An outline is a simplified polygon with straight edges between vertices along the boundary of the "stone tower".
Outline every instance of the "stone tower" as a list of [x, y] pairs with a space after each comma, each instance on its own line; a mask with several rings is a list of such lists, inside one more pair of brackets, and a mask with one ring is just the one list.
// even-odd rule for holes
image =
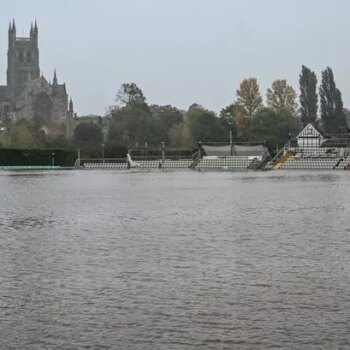
[[15, 121], [22, 119], [33, 120], [44, 126], [46, 131], [49, 132], [71, 135], [74, 116], [73, 103], [68, 103], [68, 96], [65, 83], [60, 83], [55, 70], [52, 84], [40, 73], [39, 62], [38, 30], [37, 23], [31, 25], [29, 37], [16, 37], [16, 26], [14, 20], [9, 24], [8, 35], [8, 56], [7, 79], [7, 85], [4, 86], [0, 85], [0, 121], [9, 119]]
[[15, 21], [10, 22], [8, 33], [8, 61], [7, 76], [8, 98], [14, 98], [22, 90], [29, 76], [33, 79], [37, 79], [40, 75], [39, 60], [38, 37], [38, 29], [36, 21], [34, 27], [31, 25], [30, 33], [29, 37], [16, 37], [16, 30]]

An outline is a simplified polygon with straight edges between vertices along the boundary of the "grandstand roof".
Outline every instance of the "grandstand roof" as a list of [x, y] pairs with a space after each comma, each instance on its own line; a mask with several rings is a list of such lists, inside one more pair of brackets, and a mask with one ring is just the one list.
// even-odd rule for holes
[[[256, 156], [256, 157], [269, 155], [269, 152], [266, 146], [262, 144], [258, 145], [233, 145], [232, 154], [238, 156]], [[203, 148], [207, 156], [231, 156], [231, 145], [219, 146], [202, 145], [202, 149]]]

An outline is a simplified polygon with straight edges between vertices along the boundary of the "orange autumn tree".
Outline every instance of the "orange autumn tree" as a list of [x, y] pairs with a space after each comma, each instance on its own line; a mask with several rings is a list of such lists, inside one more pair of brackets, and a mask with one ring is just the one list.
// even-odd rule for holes
[[242, 141], [246, 141], [250, 139], [250, 130], [251, 120], [257, 112], [259, 110], [263, 107], [262, 98], [256, 78], [252, 77], [243, 80], [240, 84], [239, 88], [236, 92], [237, 99], [233, 106], [233, 118], [236, 130], [236, 136], [238, 140]]
[[262, 98], [257, 81], [256, 77], [250, 77], [252, 78], [245, 79], [240, 83], [240, 87], [236, 92], [237, 98], [236, 102], [242, 112], [245, 116], [250, 118], [254, 116], [254, 115], [262, 106]]

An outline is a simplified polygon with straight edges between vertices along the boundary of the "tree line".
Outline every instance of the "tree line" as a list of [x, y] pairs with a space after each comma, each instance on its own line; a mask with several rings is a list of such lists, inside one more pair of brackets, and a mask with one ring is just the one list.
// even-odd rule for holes
[[219, 115], [196, 103], [191, 105], [187, 111], [180, 110], [172, 106], [148, 105], [142, 90], [133, 83], [129, 84], [123, 84], [117, 95], [117, 104], [111, 107], [107, 116], [110, 120], [110, 125], [108, 135], [109, 142], [125, 145], [129, 147], [152, 146], [158, 146], [163, 142], [169, 147], [183, 148], [196, 146], [199, 140], [205, 143], [212, 142], [229, 142], [231, 132], [234, 142], [264, 141], [272, 148], [284, 144], [291, 132], [296, 133], [300, 128], [300, 121], [295, 115], [297, 107], [295, 101], [296, 96], [293, 89], [287, 85], [285, 80], [275, 81], [267, 93], [268, 106], [264, 107], [256, 78], [250, 78], [242, 81], [236, 93], [237, 97], [236, 101], [230, 105], [222, 109]]
[[[159, 147], [163, 142], [167, 147], [180, 148], [192, 148], [199, 142], [229, 142], [230, 132], [235, 142], [259, 141], [267, 144], [271, 150], [286, 143], [289, 137], [299, 132], [303, 126], [311, 122], [328, 134], [335, 134], [348, 132], [346, 117], [349, 112], [343, 107], [342, 96], [336, 85], [332, 69], [328, 66], [322, 73], [322, 77], [319, 87], [316, 73], [303, 65], [299, 77], [300, 96], [285, 79], [276, 79], [266, 91], [266, 104], [264, 104], [258, 81], [255, 77], [244, 79], [240, 84], [233, 102], [221, 110], [219, 115], [198, 104], [194, 103], [185, 111], [170, 105], [159, 105], [149, 104], [142, 90], [134, 83], [127, 83], [122, 85], [116, 96], [116, 104], [110, 107], [99, 123], [81, 122], [75, 129], [72, 139], [66, 139], [63, 133], [57, 131], [48, 135], [42, 132], [37, 121], [20, 120], [15, 123], [8, 122], [6, 126], [7, 133], [0, 133], [0, 146], [64, 147], [76, 147], [100, 150], [102, 144], [110, 149], [117, 148]], [[97, 150], [95, 156], [100, 154]]]

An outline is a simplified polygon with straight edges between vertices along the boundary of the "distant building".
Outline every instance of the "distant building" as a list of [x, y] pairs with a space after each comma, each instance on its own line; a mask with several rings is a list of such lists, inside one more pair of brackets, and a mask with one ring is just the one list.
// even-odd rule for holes
[[310, 123], [299, 133], [300, 134], [296, 137], [297, 141], [297, 146], [302, 149], [313, 148], [320, 148], [325, 139], [321, 132], [316, 129], [317, 128]]
[[56, 125], [62, 127], [64, 124], [67, 136], [72, 131], [69, 131], [71, 122], [74, 116], [73, 103], [71, 99], [68, 102], [68, 96], [65, 84], [59, 84], [55, 70], [53, 79], [51, 84], [40, 72], [39, 62], [38, 31], [37, 23], [31, 26], [29, 37], [17, 37], [15, 21], [9, 24], [8, 35], [7, 85], [0, 87], [0, 119], [9, 118], [15, 121], [23, 118], [28, 119], [32, 119], [36, 118], [49, 128]]

